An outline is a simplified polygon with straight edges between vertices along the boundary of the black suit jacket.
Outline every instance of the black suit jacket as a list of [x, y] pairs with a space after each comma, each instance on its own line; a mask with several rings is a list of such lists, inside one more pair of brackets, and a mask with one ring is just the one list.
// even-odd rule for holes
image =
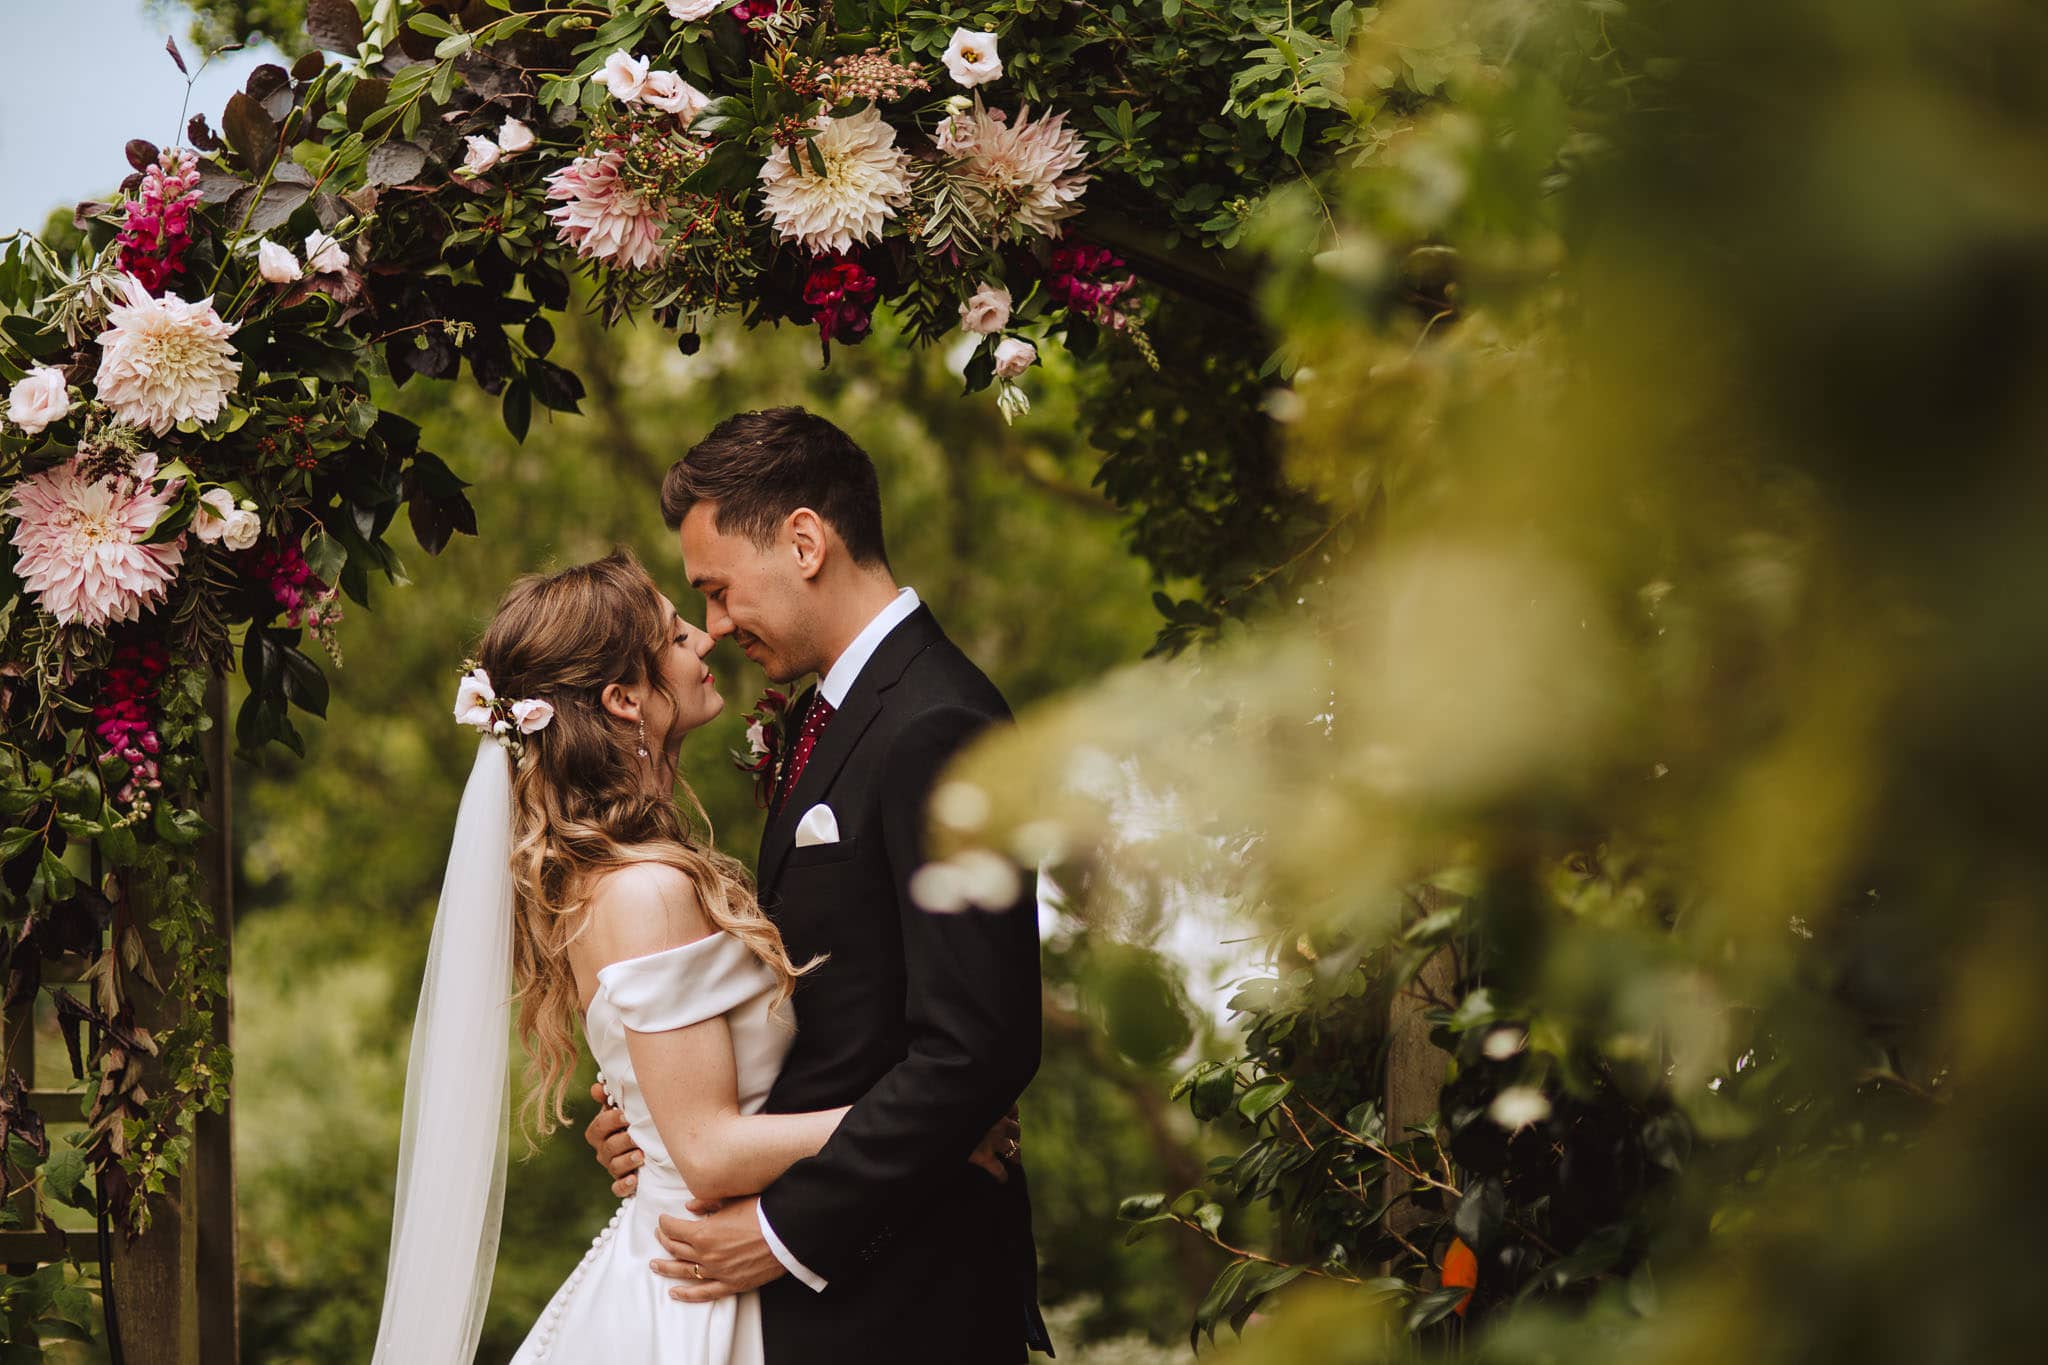
[[[764, 829], [758, 876], [761, 898], [795, 962], [830, 955], [796, 990], [796, 1039], [767, 1104], [772, 1113], [854, 1106], [820, 1154], [794, 1165], [761, 1196], [768, 1222], [795, 1258], [830, 1282], [817, 1293], [790, 1275], [768, 1285], [761, 1295], [769, 1365], [869, 1360], [952, 1365], [1010, 1365], [1025, 1358], [1027, 1329], [1038, 1329], [1028, 1193], [1020, 1170], [1002, 1184], [966, 1162], [967, 1155], [1023, 1092], [1039, 1063], [1041, 1035], [1039, 965], [1034, 886], [1027, 874], [1017, 904], [1003, 910], [932, 914], [911, 901], [907, 883], [927, 859], [923, 826], [926, 801], [944, 764], [981, 730], [1010, 716], [998, 691], [921, 607], [886, 636], [825, 728], [799, 780]], [[822, 802], [833, 808], [839, 842], [796, 849], [794, 830], [805, 811]]]

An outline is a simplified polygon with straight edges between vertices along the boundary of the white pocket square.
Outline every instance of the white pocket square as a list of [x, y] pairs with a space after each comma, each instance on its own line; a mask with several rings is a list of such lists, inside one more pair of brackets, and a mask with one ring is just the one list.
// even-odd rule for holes
[[812, 807], [804, 813], [795, 831], [794, 846], [798, 848], [839, 842], [840, 837], [835, 814], [828, 805], [820, 804]]

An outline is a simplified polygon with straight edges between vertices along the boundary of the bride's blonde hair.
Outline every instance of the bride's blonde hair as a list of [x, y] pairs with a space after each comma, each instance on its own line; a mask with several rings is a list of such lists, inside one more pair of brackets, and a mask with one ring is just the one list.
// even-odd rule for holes
[[761, 911], [744, 866], [712, 846], [708, 816], [686, 782], [677, 781], [703, 832], [691, 825], [668, 795], [647, 790], [646, 766], [664, 761], [659, 737], [651, 737], [643, 758], [639, 730], [607, 712], [599, 699], [607, 684], [635, 685], [650, 680], [665, 692], [660, 657], [672, 643], [661, 593], [636, 557], [622, 550], [593, 563], [520, 579], [507, 591], [483, 637], [478, 657], [499, 697], [544, 699], [554, 707], [548, 726], [525, 737], [513, 781], [513, 872], [517, 890], [513, 941], [518, 1027], [534, 1082], [522, 1109], [537, 1134], [567, 1123], [566, 1090], [575, 1066], [579, 994], [567, 951], [589, 923], [584, 910], [599, 875], [628, 864], [660, 863], [688, 875], [712, 925], [740, 940], [773, 971], [785, 1000], [798, 977], [776, 929]]

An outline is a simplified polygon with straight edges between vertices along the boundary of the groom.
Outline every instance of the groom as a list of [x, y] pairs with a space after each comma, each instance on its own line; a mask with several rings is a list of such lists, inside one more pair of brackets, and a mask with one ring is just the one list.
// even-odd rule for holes
[[[744, 413], [723, 421], [669, 470], [662, 489], [663, 518], [678, 533], [690, 583], [707, 601], [706, 630], [736, 643], [778, 684], [818, 675], [786, 721], [757, 873], [760, 897], [796, 963], [829, 955], [797, 988], [797, 1036], [766, 1106], [773, 1113], [853, 1106], [822, 1152], [793, 1166], [756, 1199], [734, 1200], [698, 1221], [663, 1217], [661, 1273], [676, 1280], [675, 1297], [702, 1301], [760, 1288], [768, 1365], [870, 1360], [937, 1365], [1010, 1365], [1049, 1345], [1037, 1312], [1029, 1200], [1021, 1167], [999, 1181], [967, 1157], [1022, 1093], [1039, 1064], [1041, 1019], [1035, 898], [1026, 875], [1011, 906], [938, 913], [918, 906], [910, 884], [925, 860], [924, 807], [946, 762], [986, 726], [1010, 718], [1002, 696], [891, 571], [884, 547], [877, 476], [869, 458], [842, 430], [799, 407]], [[622, 1177], [638, 1164], [618, 1111], [605, 1109], [586, 1131], [602, 1165]]]

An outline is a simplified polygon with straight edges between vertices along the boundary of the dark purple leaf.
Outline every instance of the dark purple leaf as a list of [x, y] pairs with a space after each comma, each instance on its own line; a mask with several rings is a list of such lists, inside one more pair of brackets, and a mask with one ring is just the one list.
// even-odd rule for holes
[[173, 36], [167, 36], [166, 40], [165, 49], [181, 73], [190, 77], [190, 72], [179, 48]]
[[352, 56], [364, 39], [364, 30], [353, 0], [308, 0], [306, 27], [309, 35], [323, 50]]
[[159, 149], [146, 139], [131, 139], [126, 145], [125, 152], [129, 164], [138, 172], [145, 171], [159, 160]]
[[278, 126], [257, 100], [242, 91], [230, 96], [223, 117], [223, 127], [227, 140], [251, 174], [260, 174], [275, 157], [278, 147]]
[[203, 151], [217, 151], [222, 144], [209, 125], [205, 115], [202, 113], [192, 116], [187, 125], [187, 135], [189, 140], [196, 149]]

